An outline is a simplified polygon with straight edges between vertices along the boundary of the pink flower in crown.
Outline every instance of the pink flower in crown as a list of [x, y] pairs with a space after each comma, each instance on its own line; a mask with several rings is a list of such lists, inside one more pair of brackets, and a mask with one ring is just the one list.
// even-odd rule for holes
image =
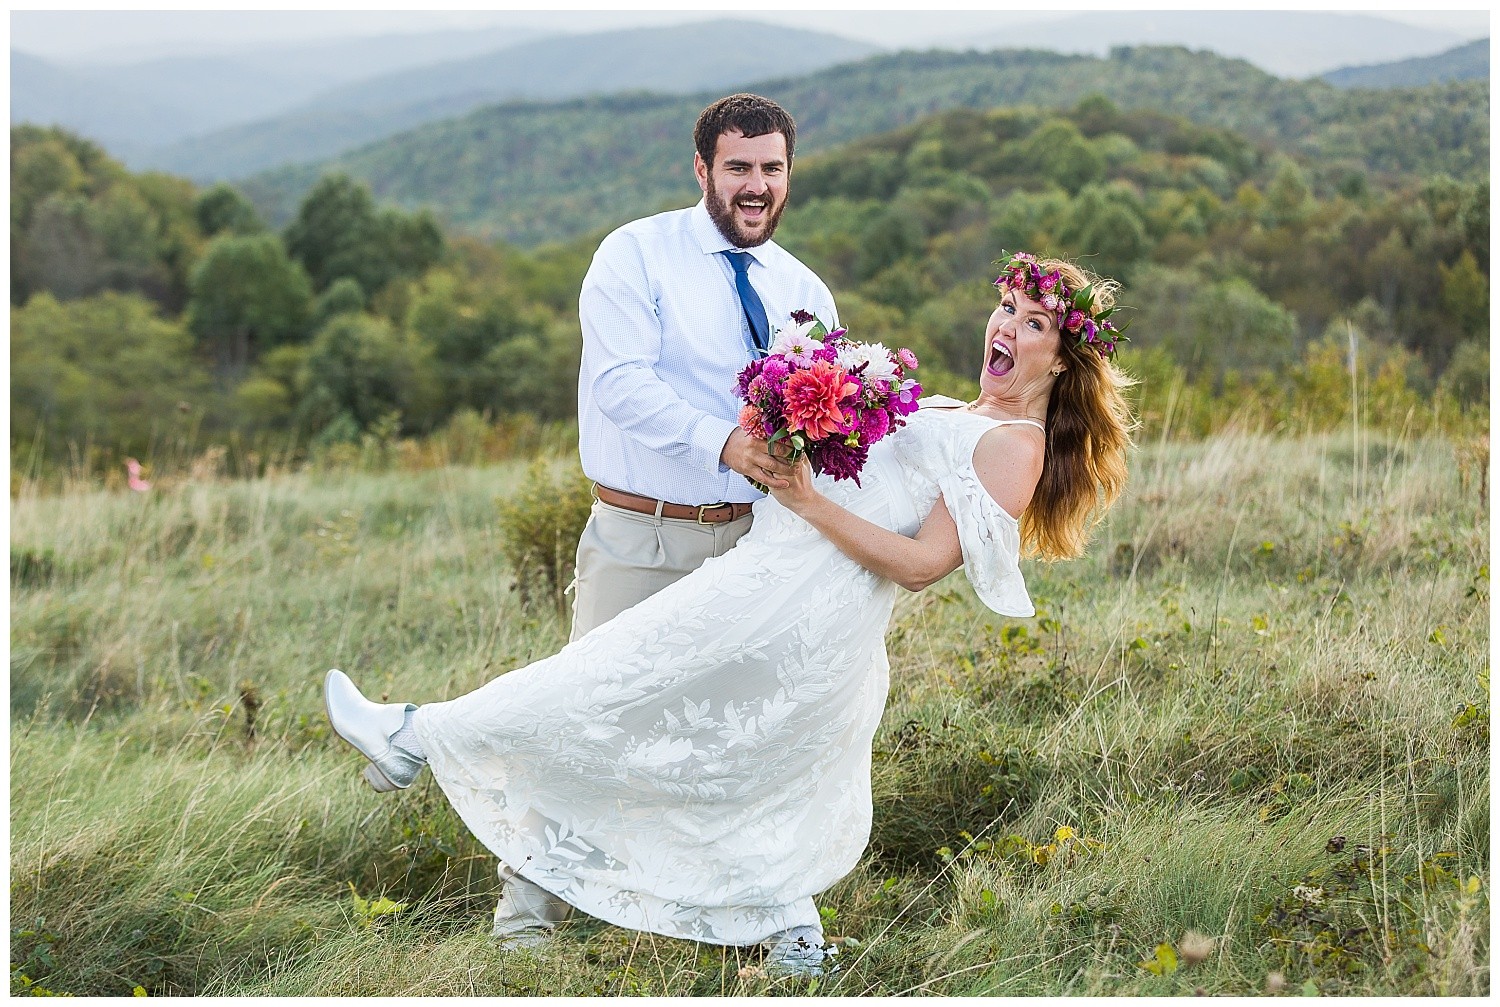
[[909, 349], [904, 347], [897, 350], [897, 355], [901, 363], [905, 368], [914, 369], [918, 367], [918, 359], [914, 353]]
[[1067, 316], [1063, 326], [1064, 329], [1071, 331], [1077, 330], [1084, 320], [1085, 316], [1080, 310], [1074, 309]]
[[1058, 299], [1055, 294], [1047, 293], [1041, 299], [1042, 306], [1050, 311], [1054, 311], [1058, 309], [1059, 303]]
[[1042, 276], [1039, 282], [1039, 287], [1041, 291], [1045, 293], [1054, 291], [1060, 279], [1060, 275], [1056, 272], [1052, 272]]

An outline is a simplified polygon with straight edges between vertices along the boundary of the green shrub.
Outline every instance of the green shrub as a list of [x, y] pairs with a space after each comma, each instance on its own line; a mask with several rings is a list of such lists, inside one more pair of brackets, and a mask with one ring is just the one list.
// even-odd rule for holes
[[561, 612], [566, 609], [565, 589], [572, 579], [577, 543], [592, 507], [592, 485], [572, 463], [562, 472], [544, 459], [534, 460], [520, 489], [509, 499], [501, 502], [499, 523], [502, 547], [510, 563], [523, 607], [550, 600]]

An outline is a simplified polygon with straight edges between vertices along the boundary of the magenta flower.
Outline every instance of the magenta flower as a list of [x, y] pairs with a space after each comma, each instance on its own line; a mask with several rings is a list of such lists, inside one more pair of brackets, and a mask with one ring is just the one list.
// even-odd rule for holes
[[1082, 323], [1085, 317], [1081, 311], [1075, 309], [1067, 315], [1063, 328], [1070, 331], [1076, 331]]
[[916, 411], [922, 390], [920, 384], [914, 380], [904, 380], [891, 399], [892, 408], [900, 415], [904, 416]]
[[884, 409], [870, 409], [865, 412], [859, 425], [861, 444], [871, 445], [883, 438], [891, 429], [890, 417]]

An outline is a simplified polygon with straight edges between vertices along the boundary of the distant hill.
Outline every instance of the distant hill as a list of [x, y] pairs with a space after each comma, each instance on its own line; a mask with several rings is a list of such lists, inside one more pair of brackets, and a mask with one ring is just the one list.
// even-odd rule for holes
[[62, 126], [96, 140], [133, 163], [143, 151], [191, 136], [282, 113], [329, 89], [357, 80], [423, 64], [501, 50], [503, 46], [542, 37], [540, 30], [515, 29], [376, 36], [275, 46], [250, 46], [189, 56], [168, 56], [130, 62], [62, 62], [12, 50], [11, 122]]
[[212, 119], [205, 119], [187, 95], [152, 93], [128, 85], [103, 86], [88, 76], [25, 53], [11, 53], [11, 121], [17, 124], [60, 125], [99, 142], [126, 159], [153, 145], [214, 124]]
[[[422, 123], [455, 117], [480, 106], [516, 99], [549, 100], [626, 91], [673, 93], [732, 88], [785, 71], [791, 53], [810, 53], [806, 62], [826, 65], [859, 59], [877, 51], [877, 46], [824, 34], [738, 21], [714, 21], [671, 27], [552, 37], [479, 56], [372, 77], [332, 90], [281, 116], [181, 141], [137, 158], [135, 166], [160, 168], [204, 181], [235, 176], [295, 161], [327, 157]], [[764, 38], [765, 45], [746, 46], [727, 42], [747, 37]]]
[[1366, 66], [1345, 67], [1322, 75], [1322, 79], [1341, 88], [1378, 88], [1411, 87], [1434, 83], [1469, 80], [1488, 80], [1490, 72], [1490, 42], [1488, 38], [1469, 43], [1434, 56], [1402, 60], [1397, 62]]
[[[798, 156], [901, 126], [938, 110], [1026, 104], [1070, 108], [1087, 95], [1103, 94], [1124, 109], [1151, 109], [1230, 129], [1257, 141], [1307, 155], [1329, 179], [1353, 172], [1388, 178], [1443, 170], [1461, 179], [1488, 173], [1489, 103], [1487, 82], [1470, 82], [1413, 92], [1341, 91], [1322, 81], [1283, 81], [1240, 61], [1174, 48], [1119, 48], [1108, 60], [1035, 51], [905, 53], [879, 56], [805, 76], [755, 83], [752, 89], [781, 101], [798, 119]], [[690, 170], [692, 122], [703, 105], [721, 92], [702, 92], [692, 96], [626, 95], [553, 103], [513, 103], [483, 108], [458, 119], [429, 124], [322, 163], [278, 169], [244, 181], [243, 188], [271, 220], [288, 220], [302, 194], [326, 171], [345, 171], [369, 183], [378, 197], [409, 207], [427, 206], [452, 225], [479, 234], [529, 244], [572, 236], [697, 198]]]
[[1170, 11], [1093, 11], [1006, 30], [952, 40], [954, 46], [974, 48], [1041, 48], [1076, 54], [1103, 55], [1117, 45], [1177, 45], [1243, 59], [1278, 76], [1301, 79], [1355, 63], [1365, 64], [1437, 53], [1464, 40], [1451, 32], [1429, 30], [1375, 16], [1347, 12], [1212, 10], [1174, 10]]

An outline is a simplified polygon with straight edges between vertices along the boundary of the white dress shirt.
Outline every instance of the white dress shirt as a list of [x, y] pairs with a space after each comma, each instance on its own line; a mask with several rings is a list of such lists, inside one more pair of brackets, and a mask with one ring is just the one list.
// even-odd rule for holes
[[[581, 463], [587, 477], [605, 486], [675, 503], [751, 502], [762, 496], [744, 478], [720, 463], [720, 452], [736, 425], [741, 403], [734, 391], [736, 375], [752, 358], [752, 338], [735, 285], [733, 268], [721, 252], [735, 247], [721, 234], [701, 200], [696, 206], [636, 220], [610, 233], [599, 246], [582, 286], [579, 303], [583, 342], [578, 401]], [[747, 275], [763, 303], [773, 332], [787, 324], [793, 309], [812, 311], [832, 329], [838, 321], [831, 292], [812, 271], [772, 241], [740, 252], [753, 258]]]

